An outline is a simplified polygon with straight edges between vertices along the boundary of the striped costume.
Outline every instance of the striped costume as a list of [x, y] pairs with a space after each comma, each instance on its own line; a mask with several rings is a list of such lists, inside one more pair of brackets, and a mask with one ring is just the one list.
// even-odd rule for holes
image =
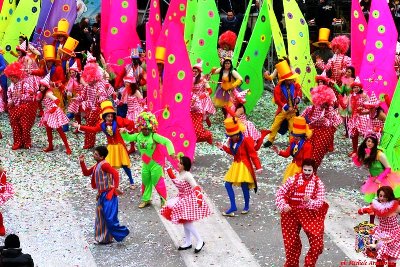
[[98, 189], [96, 210], [95, 231], [95, 239], [97, 242], [106, 244], [112, 242], [113, 238], [118, 242], [120, 242], [130, 233], [126, 226], [120, 226], [118, 218], [118, 201], [117, 194], [115, 190], [119, 185], [119, 175], [117, 171], [110, 166], [110, 164], [103, 160], [92, 167], [88, 170], [83, 160], [80, 162], [81, 168], [84, 175], [87, 176], [91, 175], [91, 181], [92, 189]]
[[316, 65], [319, 69], [327, 71], [331, 69], [332, 75], [329, 77], [333, 80], [340, 86], [342, 84], [342, 80], [341, 79], [344, 74], [346, 70], [346, 67], [351, 66], [352, 62], [351, 63], [351, 58], [343, 54], [334, 54], [334, 55], [331, 59], [330, 58], [326, 64], [321, 60], [322, 61], [317, 61]]

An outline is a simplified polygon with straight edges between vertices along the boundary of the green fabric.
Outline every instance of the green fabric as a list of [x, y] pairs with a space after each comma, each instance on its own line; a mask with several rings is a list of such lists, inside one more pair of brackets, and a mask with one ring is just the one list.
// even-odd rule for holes
[[372, 175], [370, 176], [377, 176], [384, 171], [385, 168], [384, 167], [380, 161], [379, 160], [375, 160], [371, 165], [369, 169], [370, 174]]

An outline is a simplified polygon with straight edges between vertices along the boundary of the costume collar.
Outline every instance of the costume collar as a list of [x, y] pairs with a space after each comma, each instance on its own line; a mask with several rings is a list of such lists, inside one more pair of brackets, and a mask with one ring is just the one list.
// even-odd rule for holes
[[399, 204], [398, 200], [393, 200], [389, 202], [384, 203], [380, 203], [376, 197], [372, 202], [372, 206], [371, 204], [372, 209], [377, 216], [380, 217], [386, 217], [388, 216], [397, 210]]

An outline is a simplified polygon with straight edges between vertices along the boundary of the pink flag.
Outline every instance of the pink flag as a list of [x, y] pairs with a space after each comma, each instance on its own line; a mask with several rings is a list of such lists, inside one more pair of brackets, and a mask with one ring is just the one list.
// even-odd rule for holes
[[112, 9], [108, 10], [109, 14], [105, 15], [109, 17], [106, 35], [101, 37], [105, 39], [105, 49], [103, 48], [104, 57], [111, 68], [117, 73], [119, 73], [125, 65], [131, 62], [130, 56], [132, 48], [136, 48], [140, 45], [140, 41], [136, 31], [137, 15], [138, 13], [136, 0], [112, 0]]
[[355, 68], [356, 75], [358, 76], [360, 72], [361, 65], [366, 43], [367, 31], [367, 24], [358, 0], [352, 0], [351, 15], [351, 55], [352, 63]]
[[381, 106], [387, 111], [388, 108], [384, 102], [384, 97], [386, 93], [391, 98], [396, 87], [397, 79], [394, 67], [396, 45], [397, 41], [397, 32], [391, 13], [387, 4], [386, 0], [372, 0], [369, 19], [366, 45], [360, 72], [360, 78], [366, 92], [370, 95], [373, 90], [375, 93], [382, 102]]

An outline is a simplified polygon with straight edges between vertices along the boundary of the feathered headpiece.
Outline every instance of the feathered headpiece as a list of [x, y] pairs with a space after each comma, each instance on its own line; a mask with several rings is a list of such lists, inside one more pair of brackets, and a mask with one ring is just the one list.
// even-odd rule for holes
[[20, 79], [24, 78], [26, 75], [26, 74], [23, 69], [24, 69], [23, 63], [15, 62], [10, 64], [5, 68], [4, 72], [5, 74], [8, 78], [13, 77]]
[[102, 79], [102, 74], [99, 70], [97, 64], [87, 64], [84, 69], [82, 75], [83, 80], [89, 84], [99, 81]]
[[332, 51], [334, 51], [339, 50], [340, 54], [346, 54], [349, 48], [350, 44], [350, 40], [347, 36], [343, 35], [341, 35], [336, 37], [332, 40], [331, 45]]
[[158, 127], [158, 122], [155, 115], [153, 113], [149, 112], [141, 112], [138, 117], [137, 122], [137, 126], [139, 130], [139, 131], [143, 128], [148, 128], [152, 130], [154, 132], [156, 132]]
[[237, 36], [234, 32], [227, 30], [229, 31], [226, 31], [222, 34], [219, 36], [218, 43], [219, 47], [222, 48], [225, 46], [229, 46], [229, 50], [233, 50], [235, 46], [236, 42]]
[[331, 88], [325, 85], [319, 85], [311, 90], [311, 95], [312, 101], [315, 106], [320, 106], [326, 103], [328, 103], [331, 107], [337, 99], [335, 95], [335, 94]]

